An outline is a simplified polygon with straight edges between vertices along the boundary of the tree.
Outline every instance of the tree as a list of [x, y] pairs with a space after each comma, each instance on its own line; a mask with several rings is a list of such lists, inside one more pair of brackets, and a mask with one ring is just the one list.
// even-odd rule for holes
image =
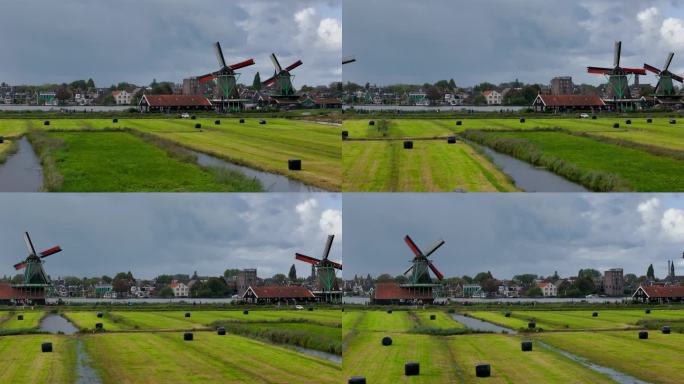
[[481, 272], [476, 275], [473, 279], [473, 281], [479, 284], [482, 284], [483, 281], [487, 279], [493, 279], [491, 272], [487, 271], [489, 272]]
[[381, 274], [376, 278], [376, 282], [380, 283], [385, 282], [392, 282], [394, 279], [391, 275], [387, 274]]
[[426, 88], [426, 97], [431, 101], [436, 101], [441, 99], [441, 93], [438, 87], [430, 85], [429, 84]]
[[66, 84], [64, 84], [58, 88], [56, 92], [56, 97], [59, 101], [61, 103], [71, 99], [72, 95], [72, 94], [69, 90]]
[[487, 101], [484, 95], [477, 95], [473, 100], [473, 104], [478, 105], [483, 105], [487, 104]]
[[524, 274], [520, 275], [515, 275], [512, 279], [520, 283], [524, 290], [531, 288], [537, 278], [537, 275], [533, 274]]
[[24, 275], [22, 274], [17, 274], [12, 277], [11, 282], [13, 284], [20, 284], [24, 282]]
[[483, 92], [489, 90], [494, 90], [497, 88], [496, 85], [493, 84], [488, 82], [484, 82], [477, 85], [473, 88], [475, 92]]
[[224, 272], [224, 277], [228, 278], [239, 275], [240, 271], [239, 269], [226, 269]]
[[648, 276], [646, 277], [652, 280], [655, 280], [655, 277], [653, 264], [650, 264], [647, 270], [646, 276]]
[[403, 275], [399, 275], [395, 276], [394, 281], [399, 284], [403, 284], [408, 283], [408, 279], [405, 275], [401, 274]]
[[452, 77], [449, 81], [449, 88], [453, 89], [457, 89], [456, 84], [453, 78]]
[[254, 77], [252, 88], [257, 91], [261, 90], [261, 86], [262, 86], [259, 72], [257, 72]]
[[293, 263], [288, 274], [288, 278], [290, 281], [291, 282], [295, 282], [297, 279], [296, 267]]
[[543, 293], [541, 289], [537, 286], [533, 287], [527, 291], [527, 296], [530, 297], [539, 297], [543, 296]]
[[92, 89], [96, 88], [96, 86], [92, 78], [89, 78], [87, 82], [86, 81], [86, 86], [88, 89]]
[[160, 297], [168, 298], [169, 297], [173, 297], [174, 295], [173, 291], [170, 287], [166, 286], [159, 290], [158, 295]]
[[499, 285], [500, 287], [500, 281], [497, 280], [493, 278], [485, 278], [481, 283], [482, 290], [488, 293], [496, 293], [498, 290]]
[[156, 283], [159, 284], [167, 285], [171, 283], [173, 279], [173, 276], [169, 275], [164, 275], [164, 274], [156, 277]]
[[110, 284], [112, 282], [112, 278], [106, 275], [103, 275], [100, 279], [105, 283]]
[[554, 273], [552, 277], [551, 276], [550, 281], [554, 283], [560, 279], [560, 276], [559, 276], [557, 271], [554, 271]]
[[273, 283], [277, 285], [285, 285], [285, 284], [287, 281], [287, 277], [283, 274], [275, 274], [272, 278]]
[[601, 277], [602, 275], [599, 271], [594, 269], [589, 268], [587, 269], [581, 269], [578, 273], [578, 278], [587, 277], [591, 279], [597, 279]]

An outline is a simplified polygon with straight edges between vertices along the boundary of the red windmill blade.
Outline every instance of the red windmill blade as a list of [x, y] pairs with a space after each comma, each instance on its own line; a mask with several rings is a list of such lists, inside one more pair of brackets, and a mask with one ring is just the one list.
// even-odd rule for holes
[[342, 264], [329, 260], [329, 255], [334, 237], [334, 235], [329, 235], [327, 239], [326, 244], [323, 251], [323, 255], [321, 259], [314, 258], [300, 253], [295, 253], [295, 259], [311, 264], [315, 266], [321, 266], [325, 267], [330, 266], [336, 269], [342, 270]]
[[[41, 259], [57, 253], [61, 252], [62, 250], [60, 246], [55, 246], [39, 253], [36, 253], [33, 243], [28, 232], [25, 232], [24, 237], [25, 243], [27, 247], [29, 254], [28, 258], [33, 257], [40, 257]], [[25, 260], [14, 265], [15, 270], [20, 270], [26, 267], [27, 261]]]
[[285, 68], [285, 69], [282, 68], [275, 54], [273, 52], [270, 57], [275, 69], [275, 72], [273, 76], [262, 82], [262, 85], [267, 86], [274, 84], [278, 78], [284, 74], [289, 74], [293, 70], [303, 64], [302, 60], [298, 60]]
[[404, 239], [404, 240], [416, 257], [424, 256], [423, 255], [421, 251], [418, 247], [413, 241], [410, 237], [409, 235], [406, 235]]
[[439, 280], [441, 280], [445, 277], [444, 276], [434, 265], [431, 261], [428, 264], [433, 273], [434, 273]]
[[432, 261], [427, 258], [434, 253], [438, 249], [445, 244], [445, 240], [439, 240], [432, 245], [429, 249], [427, 253], [423, 253], [419, 247], [415, 243], [409, 235], [406, 235], [404, 239], [405, 243], [407, 244], [414, 254], [413, 265], [407, 269], [404, 273], [405, 276], [410, 272], [416, 267], [416, 263], [427, 263], [428, 266], [439, 280], [443, 280], [444, 276], [434, 265]]
[[235, 70], [243, 68], [255, 64], [255, 61], [252, 59], [248, 59], [241, 62], [230, 65], [227, 65], [220, 43], [216, 42], [214, 45], [214, 49], [220, 69], [214, 72], [197, 77], [198, 82], [202, 84], [215, 79], [219, 76], [223, 74], [233, 74]]

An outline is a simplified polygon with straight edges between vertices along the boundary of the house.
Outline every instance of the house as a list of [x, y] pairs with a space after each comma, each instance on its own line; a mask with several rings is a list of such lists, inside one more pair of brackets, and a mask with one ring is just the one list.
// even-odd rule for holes
[[429, 106], [429, 101], [426, 94], [422, 92], [417, 92], [413, 93], [409, 93], [408, 96], [408, 101], [410, 105], [421, 106]]
[[451, 106], [458, 106], [463, 104], [463, 98], [459, 95], [454, 94], [450, 93], [445, 93], [444, 98], [444, 103]]
[[555, 297], [558, 295], [557, 286], [554, 284], [550, 282], [542, 282], [538, 284], [538, 286], [541, 290], [544, 297]]
[[481, 94], [485, 97], [487, 104], [488, 105], [501, 105], [503, 100], [503, 95], [497, 91], [495, 90], [487, 90], [489, 91], [485, 91]]
[[666, 303], [679, 302], [684, 303], [684, 286], [674, 285], [653, 285], [649, 286], [639, 286], [632, 296], [633, 301], [644, 303]]
[[95, 284], [94, 288], [95, 296], [98, 297], [103, 297], [107, 294], [113, 290], [113, 288], [112, 284], [109, 284], [101, 282], [97, 284]]
[[574, 110], [586, 110], [591, 111], [605, 109], [607, 104], [598, 96], [594, 95], [553, 95], [539, 94], [533, 103], [533, 109], [538, 112], [550, 111], [559, 112]]
[[190, 288], [185, 284], [181, 282], [175, 281], [168, 286], [173, 290], [174, 296], [175, 297], [187, 297], [189, 296]]
[[112, 92], [112, 95], [117, 105], [130, 105], [132, 100], [132, 94], [128, 92], [125, 90], [117, 90]]
[[608, 296], [623, 296], [624, 292], [624, 285], [623, 268], [614, 268], [608, 270], [604, 272], [603, 283], [603, 289], [604, 293]]
[[49, 91], [51, 92], [40, 92], [37, 98], [37, 101], [38, 105], [53, 106], [59, 105], [58, 104], [58, 100], [56, 97], [56, 92], [55, 92]]
[[18, 289], [7, 283], [0, 283], [0, 304], [6, 305], [13, 304], [20, 302], [29, 302], [41, 304], [44, 304], [45, 300], [45, 289]]
[[371, 303], [380, 305], [385, 304], [403, 304], [420, 303], [431, 304], [434, 300], [432, 292], [432, 287], [427, 287], [415, 288], [403, 286], [393, 282], [388, 282], [384, 283], [377, 283], [371, 299]]
[[243, 300], [249, 303], [259, 304], [274, 303], [278, 303], [282, 302], [286, 303], [307, 302], [312, 302], [316, 300], [314, 294], [309, 290], [301, 286], [280, 286], [274, 285], [272, 286], [249, 286], [242, 296]]
[[481, 285], [477, 284], [465, 284], [463, 287], [463, 297], [470, 297], [479, 296], [482, 291]]
[[143, 95], [139, 104], [139, 108], [141, 112], [148, 112], [157, 111], [161, 112], [182, 111], [211, 110], [213, 107], [212, 103], [205, 97], [197, 95]]

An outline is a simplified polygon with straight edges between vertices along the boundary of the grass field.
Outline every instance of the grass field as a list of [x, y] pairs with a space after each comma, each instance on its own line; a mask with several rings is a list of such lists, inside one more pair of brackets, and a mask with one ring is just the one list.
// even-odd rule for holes
[[[655, 118], [652, 123], [646, 123], [646, 118], [631, 118], [632, 124], [626, 124], [627, 118], [601, 118], [597, 120], [564, 118], [527, 119], [523, 124], [517, 119], [461, 119], [462, 125], [456, 126], [456, 119], [412, 119], [376, 120], [375, 126], [368, 126], [368, 120], [345, 120], [343, 129], [349, 131], [349, 140], [343, 144], [343, 191], [452, 191], [458, 187], [470, 191], [513, 191], [498, 179], [496, 169], [488, 160], [479, 156], [471, 157], [471, 161], [464, 161], [463, 154], [450, 151], [447, 155], [442, 141], [429, 141], [431, 147], [416, 139], [443, 138], [469, 130], [517, 130], [513, 132], [487, 133], [493, 136], [523, 141], [535, 147], [534, 159], [516, 156], [537, 166], [542, 166], [562, 176], [596, 191], [608, 190], [653, 192], [658, 191], [666, 192], [684, 191], [684, 120], [671, 125], [668, 118]], [[417, 149], [410, 151], [401, 149], [401, 138], [413, 138]], [[472, 167], [472, 162], [478, 163], [484, 171]], [[565, 131], [540, 131], [560, 128]], [[621, 124], [618, 129], [612, 127], [615, 122]]]
[[594, 332], [550, 333], [539, 336], [541, 340], [552, 345], [588, 359], [596, 363], [616, 369], [648, 382], [657, 383], [681, 383], [684, 379], [681, 358], [684, 354], [684, 334], [673, 334], [665, 335], [655, 331], [650, 331], [648, 340], [639, 340], [637, 331], [624, 331], [622, 332]]
[[[33, 329], [38, 327], [42, 318], [44, 317], [45, 313], [41, 311], [19, 311], [15, 312], [6, 312], [0, 315], [0, 331], [14, 331], [24, 329]], [[23, 315], [23, 320], [18, 320], [18, 315]]]
[[345, 141], [343, 145], [343, 191], [412, 191], [416, 192], [439, 191], [453, 191], [457, 189], [472, 192], [501, 192], [517, 190], [510, 180], [489, 161], [470, 146], [462, 142], [450, 145], [443, 141], [414, 141], [414, 148], [410, 150], [403, 149], [403, 141]]
[[[221, 119], [221, 125], [214, 125], [214, 119], [183, 120], [179, 119], [120, 119], [118, 123], [114, 123], [109, 119], [58, 119], [50, 120], [50, 126], [43, 126], [43, 120], [0, 119], [0, 135], [21, 135], [31, 128], [55, 130], [91, 130], [121, 128], [128, 128], [158, 136], [172, 141], [178, 145], [254, 168], [283, 175], [326, 190], [337, 191], [341, 189], [341, 152], [340, 127], [295, 120], [281, 119], [266, 119], [268, 124], [260, 125], [259, 118], [247, 118], [244, 124], [239, 124], [238, 119]], [[302, 159], [302, 171], [288, 171], [287, 166], [287, 159]], [[202, 130], [194, 129], [195, 124], [201, 124]]]
[[[67, 336], [49, 335], [24, 335], [20, 336], [8, 336], [0, 337], [0, 377], [0, 382], [7, 383], [75, 383], [76, 375], [75, 367], [76, 362], [75, 339]], [[41, 346], [42, 342], [53, 342], [53, 353], [41, 353]]]

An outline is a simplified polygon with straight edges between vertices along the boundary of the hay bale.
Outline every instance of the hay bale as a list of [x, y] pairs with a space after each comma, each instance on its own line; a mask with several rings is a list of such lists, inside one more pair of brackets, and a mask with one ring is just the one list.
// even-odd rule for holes
[[312, 307], [308, 307], [308, 309], [307, 307], [308, 311], [312, 311], [315, 309]]
[[373, 120], [369, 121], [368, 124], [369, 126], [373, 126], [375, 125], [375, 121]]
[[447, 139], [447, 143], [450, 144], [455, 144], [456, 142], [456, 136], [449, 136]]
[[194, 115], [193, 115], [189, 118], [192, 120], [196, 120], [196, 116]]
[[260, 120], [259, 123], [261, 125], [265, 125], [266, 124], [266, 120]]
[[187, 341], [192, 341], [194, 337], [192, 332], [185, 332], [184, 335], [184, 340]]
[[289, 159], [288, 162], [288, 169], [297, 171], [302, 169], [301, 166], [301, 160], [299, 159]]
[[240, 120], [239, 118], [239, 123], [242, 124], [246, 123], [245, 122], [245, 119], [241, 118]]
[[112, 123], [118, 123], [118, 119], [116, 118], [115, 117], [112, 121]]
[[24, 320], [24, 316], [22, 315], [18, 315], [17, 318], [17, 320], [22, 321]]
[[528, 327], [529, 329], [533, 329], [536, 328], [536, 323], [535, 321], [532, 321], [528, 322]]
[[481, 363], [476, 365], [475, 369], [476, 375], [476, 377], [490, 377], [491, 375], [491, 364]]
[[620, 127], [619, 123], [614, 123], [613, 126], [613, 128], [620, 128]]
[[392, 310], [387, 310], [388, 315], [389, 314], [392, 314]]
[[388, 346], [392, 345], [392, 341], [391, 337], [386, 337], [388, 336], [384, 337], [383, 336], [382, 342], [381, 342], [383, 346]]
[[462, 121], [461, 120], [457, 120], [456, 123], [457, 126], [461, 126], [462, 125]]
[[651, 310], [650, 309], [646, 309], [645, 312], [646, 314], [650, 314], [651, 312]]
[[598, 312], [593, 312], [592, 315], [592, 317], [598, 317]]
[[631, 119], [630, 121], [629, 119], [625, 121], [625, 124], [630, 125], [631, 123]]
[[53, 351], [53, 347], [51, 342], [45, 342], [41, 344], [41, 349], [43, 353], [51, 352]]
[[196, 123], [198, 124], [194, 124], [196, 125], [194, 126], [196, 129], [200, 129], [201, 128], [201, 124], [200, 123]]
[[654, 121], [650, 118], [649, 118], [645, 121], [650, 124], [651, 123]]
[[103, 313], [101, 312], [97, 312], [97, 318], [101, 318], [103, 317]]
[[525, 121], [525, 118], [520, 118], [519, 121], [521, 123], [525, 123], [526, 119]]
[[507, 318], [510, 318], [511, 316], [511, 312], [507, 312], [503, 315]]
[[648, 339], [648, 332], [646, 331], [640, 331], [638, 336], [640, 340], [641, 339]]
[[676, 120], [675, 119], [671, 119], [669, 123], [672, 124], [676, 124]]
[[365, 377], [359, 376], [353, 376], [348, 380], [348, 384], [366, 384], [366, 381]]
[[184, 316], [186, 318], [187, 318], [191, 317], [191, 313], [187, 312], [186, 312]]
[[406, 363], [405, 364], [405, 376], [415, 376], [419, 375], [420, 367], [418, 362], [408, 362]]
[[412, 149], [413, 147], [413, 141], [410, 141], [408, 140], [403, 142], [403, 148], [406, 149]]
[[342, 131], [342, 138], [343, 140], [348, 138], [348, 131]]
[[596, 120], [597, 118], [598, 117], [594, 115], [592, 116], [591, 117], [592, 120]]
[[95, 326], [96, 330], [103, 330], [103, 323], [96, 323]]
[[430, 314], [430, 320], [436, 320], [436, 315], [432, 314], [431, 316]]
[[668, 326], [663, 326], [661, 330], [663, 334], [670, 334], [671, 332], [671, 328]]
[[220, 125], [221, 123], [221, 121], [219, 120], [215, 120], [214, 124], [216, 125]]
[[217, 334], [220, 335], [226, 335], [226, 331], [224, 327], [218, 327], [217, 330]]
[[243, 310], [243, 315], [248, 315], [249, 313], [249, 311], [247, 310]]
[[521, 349], [523, 352], [527, 352], [532, 351], [532, 341], [524, 341], [522, 342], [521, 343]]
[[4, 137], [2, 136], [0, 136], [0, 144], [4, 143]]
[[49, 120], [45, 120], [47, 121], [44, 121], [44, 126], [49, 126], [50, 125], [50, 121]]

